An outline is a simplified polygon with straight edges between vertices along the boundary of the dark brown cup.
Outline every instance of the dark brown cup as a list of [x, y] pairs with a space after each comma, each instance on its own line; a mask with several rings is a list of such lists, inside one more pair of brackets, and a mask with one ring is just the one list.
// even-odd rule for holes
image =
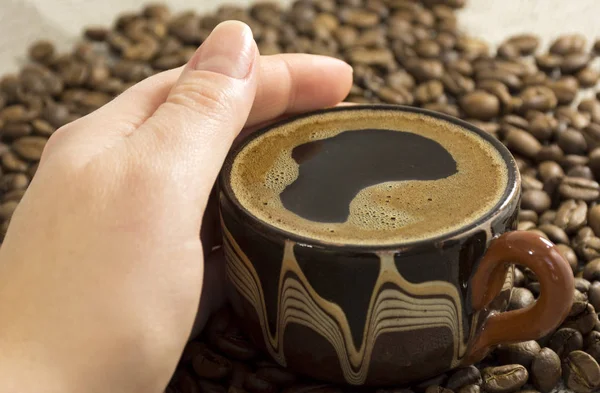
[[[252, 339], [279, 363], [299, 373], [322, 380], [355, 385], [381, 385], [402, 384], [425, 379], [454, 368], [471, 364], [480, 360], [497, 344], [536, 339], [546, 335], [565, 319], [571, 306], [574, 284], [570, 267], [551, 242], [530, 232], [516, 231], [520, 194], [520, 178], [516, 164], [509, 151], [495, 138], [467, 123], [445, 115], [416, 108], [381, 105], [342, 107], [326, 111], [353, 111], [385, 109], [420, 113], [458, 125], [491, 143], [501, 154], [509, 170], [508, 185], [499, 203], [479, 220], [456, 231], [432, 239], [393, 246], [364, 246], [327, 244], [283, 231], [255, 218], [237, 201], [229, 183], [232, 162], [245, 143], [277, 126], [268, 127], [250, 136], [230, 154], [219, 179], [219, 199], [230, 300]], [[513, 283], [514, 264], [529, 267], [538, 277], [542, 291], [537, 301], [528, 308], [505, 312]]]

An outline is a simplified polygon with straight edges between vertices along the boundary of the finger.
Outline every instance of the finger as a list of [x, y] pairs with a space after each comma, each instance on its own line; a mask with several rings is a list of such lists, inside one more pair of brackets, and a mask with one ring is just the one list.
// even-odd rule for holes
[[300, 54], [288, 54], [284, 55], [263, 56], [260, 60], [261, 64], [259, 76], [259, 84], [255, 101], [246, 126], [250, 127], [283, 115], [298, 113], [335, 105], [346, 97], [352, 85], [352, 67], [340, 60], [330, 57]]
[[178, 80], [170, 91], [165, 101], [156, 110], [126, 141], [130, 150], [132, 163], [145, 163], [151, 157], [160, 157], [153, 165], [164, 166], [169, 176], [177, 177], [175, 184], [185, 184], [191, 192], [187, 193], [187, 197], [196, 202], [194, 207], [203, 209], [219, 169], [232, 142], [247, 120], [255, 97], [258, 75], [258, 52], [249, 27], [241, 22], [230, 21], [219, 24], [186, 66]]
[[[323, 56], [296, 54], [281, 54], [260, 58], [258, 91], [247, 125], [253, 126], [285, 113], [297, 113], [330, 106], [342, 100], [348, 93], [352, 83], [352, 68], [347, 64], [337, 59]], [[183, 66], [154, 75], [136, 84], [102, 107], [70, 124], [68, 128], [77, 130], [77, 135], [69, 135], [70, 139], [75, 138], [89, 142], [89, 138], [102, 139], [95, 143], [102, 143], [104, 148], [116, 140], [133, 132], [166, 100], [170, 91], [181, 75]]]

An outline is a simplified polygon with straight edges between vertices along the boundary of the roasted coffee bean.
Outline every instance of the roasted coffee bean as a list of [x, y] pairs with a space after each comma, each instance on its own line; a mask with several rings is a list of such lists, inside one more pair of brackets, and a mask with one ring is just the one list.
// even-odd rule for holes
[[[513, 288], [508, 309], [510, 310], [514, 310], [528, 307], [536, 301], [532, 293], [528, 289], [524, 288]], [[519, 363], [518, 361], [514, 363]]]
[[276, 386], [272, 383], [260, 378], [255, 374], [248, 374], [244, 382], [244, 386], [243, 387], [251, 393], [276, 393], [278, 390]]
[[[533, 340], [517, 343], [500, 345], [495, 351], [496, 354], [501, 364], [520, 364], [525, 367], [529, 368], [533, 359], [540, 350], [540, 344]], [[513, 288], [513, 293], [511, 297], [514, 296], [516, 289], [527, 291], [533, 302], [533, 297], [530, 291], [524, 288]], [[476, 382], [468, 382], [472, 384]]]
[[506, 143], [509, 148], [510, 149], [526, 157], [532, 158], [536, 156], [540, 151], [542, 147], [539, 141], [534, 137], [530, 134], [523, 130], [518, 129], [513, 127], [508, 131], [506, 138]]
[[588, 157], [583, 155], [579, 155], [569, 154], [570, 155], [565, 155], [559, 162], [563, 167], [567, 171], [574, 167], [579, 166], [587, 165], [589, 161]]
[[573, 302], [569, 313], [569, 317], [572, 317], [578, 315], [586, 309], [588, 302], [588, 298], [587, 294], [583, 294], [575, 289], [573, 293]]
[[595, 310], [600, 309], [600, 281], [594, 281], [590, 286], [588, 292], [588, 296], [590, 304], [594, 307]]
[[463, 96], [459, 102], [462, 109], [469, 117], [485, 121], [495, 117], [500, 113], [500, 102], [496, 96], [481, 90], [477, 90]]
[[523, 102], [522, 110], [526, 111], [530, 110], [547, 111], [555, 108], [558, 103], [557, 97], [552, 89], [544, 86], [531, 86], [524, 89], [520, 96]]
[[473, 384], [480, 385], [482, 382], [481, 374], [478, 368], [474, 366], [470, 366], [463, 368], [456, 371], [451, 375], [446, 384], [446, 388], [456, 391], [465, 386]]
[[[204, 379], [197, 379], [196, 382], [199, 390], [189, 391], [189, 393], [222, 393], [226, 393], [227, 391], [225, 387], [214, 382], [209, 381]], [[188, 393], [187, 391], [182, 390], [182, 393]]]
[[573, 108], [565, 106], [561, 106], [556, 109], [555, 116], [559, 122], [559, 126], [564, 127], [563, 126], [571, 127], [580, 130], [584, 128], [589, 125], [591, 117], [588, 113], [584, 112], [580, 112]]
[[480, 393], [481, 391], [481, 389], [479, 385], [475, 384], [469, 384], [471, 385], [466, 385], [458, 389], [457, 393]]
[[430, 385], [432, 386], [428, 386], [425, 390], [425, 393], [455, 393], [451, 390], [438, 385]]
[[1, 204], [0, 205], [0, 219], [5, 220], [9, 220], [14, 212], [18, 204], [18, 202], [14, 201], [9, 201]]
[[218, 380], [227, 377], [232, 370], [231, 362], [227, 359], [215, 353], [208, 348], [204, 348], [192, 358], [192, 363], [193, 369], [199, 377]]
[[458, 71], [450, 70], [441, 77], [441, 80], [444, 86], [445, 90], [454, 95], [459, 96], [473, 91], [475, 87], [475, 84], [473, 80], [463, 75]]
[[555, 81], [547, 82], [547, 87], [551, 89], [555, 95], [557, 100], [558, 104], [563, 105], [569, 104], [574, 100], [577, 95], [578, 90], [579, 86], [577, 79], [571, 76], [565, 76]]
[[558, 355], [551, 348], [543, 348], [534, 357], [531, 367], [531, 375], [534, 386], [541, 392], [544, 393], [550, 392], [560, 381], [562, 372], [561, 361]]
[[565, 244], [557, 244], [556, 247], [559, 252], [565, 259], [569, 264], [574, 273], [575, 272], [576, 272], [578, 268], [578, 260], [577, 256], [572, 248]]
[[442, 63], [438, 60], [428, 59], [423, 59], [411, 58], [406, 61], [405, 66], [408, 71], [419, 81], [425, 81], [433, 79], [440, 79], [443, 74], [443, 67]]
[[566, 154], [582, 154], [586, 152], [587, 148], [587, 144], [586, 140], [581, 132], [577, 130], [573, 129], [568, 129], [559, 133], [557, 142], [559, 146]]
[[600, 257], [600, 238], [593, 236], [581, 241], [576, 247], [576, 251], [580, 257], [582, 257], [586, 261], [591, 261], [596, 258]]
[[[459, 117], [459, 110], [457, 106], [449, 104], [433, 102], [423, 105], [423, 108], [443, 113], [455, 117]], [[493, 132], [483, 126], [481, 127], [484, 131]]]
[[535, 178], [535, 177], [527, 175], [522, 175], [521, 182], [521, 186], [523, 190], [542, 190], [543, 188], [543, 183]]
[[562, 61], [560, 65], [560, 69], [563, 74], [568, 74], [575, 73], [583, 69], [589, 64], [590, 58], [587, 53], [573, 53], [565, 56]]
[[444, 87], [441, 81], [433, 80], [428, 82], [423, 83], [417, 87], [415, 91], [414, 96], [417, 101], [421, 103], [427, 103], [437, 101], [443, 96], [444, 92]]
[[594, 179], [594, 176], [591, 170], [588, 166], [579, 165], [573, 167], [569, 169], [566, 175], [570, 177], [577, 177], [592, 180]]
[[592, 356], [597, 362], [600, 358], [600, 332], [596, 331], [593, 331], [585, 337], [584, 342], [584, 346], [585, 352]]
[[376, 95], [384, 102], [393, 104], [404, 105], [411, 105], [415, 99], [408, 89], [402, 88], [394, 89], [386, 87], [382, 87], [378, 89]]
[[548, 72], [552, 72], [553, 70], [558, 69], [562, 61], [562, 57], [558, 55], [550, 53], [542, 54], [535, 57], [536, 63], [540, 70]]
[[427, 388], [428, 387], [433, 385], [438, 386], [444, 386], [446, 381], [447, 381], [448, 377], [446, 374], [440, 374], [436, 376], [420, 382], [414, 385], [413, 388], [416, 392], [424, 392]]
[[[543, 212], [540, 216], [539, 221], [538, 219], [540, 225], [550, 224], [556, 220], [556, 211], [552, 210], [548, 210]], [[528, 274], [532, 272], [530, 270], [526, 270], [527, 274]]]
[[569, 239], [566, 233], [562, 229], [555, 225], [549, 224], [543, 224], [538, 227], [538, 229], [547, 234], [549, 239], [554, 243], [569, 244]]
[[600, 186], [597, 182], [590, 180], [580, 178], [564, 177], [558, 189], [561, 196], [566, 199], [574, 199], [586, 201], [592, 201], [597, 200], [600, 195]]
[[560, 205], [557, 211], [556, 217], [554, 221], [554, 224], [565, 231], [565, 232], [570, 234], [575, 232], [587, 224], [588, 209], [587, 204], [582, 201], [571, 200], [567, 200]]
[[520, 35], [515, 35], [505, 40], [501, 45], [509, 45], [513, 47], [517, 52], [519, 56], [524, 56], [533, 54], [539, 46], [540, 41], [539, 37], [532, 34], [518, 34]]
[[526, 368], [521, 365], [504, 365], [506, 366], [489, 367], [482, 370], [482, 377], [483, 381], [482, 386], [486, 392], [495, 393], [507, 393], [516, 391], [526, 383], [528, 379], [528, 372]]
[[538, 222], [538, 215], [535, 211], [523, 209], [519, 211], [518, 215], [519, 221], [530, 221], [536, 223]]
[[17, 157], [13, 152], [4, 152], [0, 157], [0, 161], [4, 169], [8, 172], [23, 172], [27, 171], [28, 166], [26, 162]]
[[587, 263], [585, 266], [583, 273], [583, 277], [589, 281], [591, 282], [596, 281], [600, 281], [600, 258], [596, 259], [594, 259]]
[[596, 122], [600, 121], [600, 101], [591, 97], [590, 99], [582, 99], [578, 106], [578, 110], [582, 112], [589, 113], [591, 117], [591, 121]]
[[[500, 106], [503, 112], [509, 112], [513, 110], [513, 100], [515, 99], [510, 93], [507, 87], [501, 82], [494, 80], [485, 80], [479, 82], [477, 86], [480, 90], [485, 91], [497, 97], [500, 103]], [[516, 127], [519, 128], [518, 124]]]
[[514, 274], [514, 286], [517, 287], [521, 287], [525, 285], [527, 280], [522, 271], [519, 269], [515, 267]]
[[592, 67], [588, 66], [576, 73], [576, 76], [579, 82], [582, 87], [594, 87], [600, 78], [600, 73]]
[[587, 293], [591, 285], [591, 283], [583, 278], [579, 277], [575, 277], [574, 280], [575, 289], [585, 294]]
[[574, 53], [580, 53], [585, 51], [586, 39], [583, 35], [579, 34], [569, 34], [559, 37], [553, 41], [549, 49], [550, 53], [561, 55], [566, 55]]
[[600, 205], [595, 205], [589, 209], [588, 218], [587, 216], [589, 225], [597, 236], [600, 236]]
[[13, 150], [20, 156], [25, 159], [28, 160], [38, 161], [40, 159], [46, 143], [47, 143], [47, 139], [43, 137], [32, 136], [28, 136], [17, 139], [12, 145]]
[[600, 146], [600, 124], [594, 123], [589, 123], [585, 128], [581, 130], [583, 136], [589, 149], [594, 149]]
[[222, 334], [217, 336], [214, 344], [219, 351], [231, 358], [241, 360], [248, 360], [254, 358], [257, 353], [256, 349], [250, 343], [247, 338], [235, 330], [227, 330]]
[[561, 328], [552, 335], [550, 340], [547, 346], [559, 355], [558, 356], [562, 358], [566, 357], [569, 353], [573, 351], [582, 349], [583, 345], [583, 337], [581, 333], [577, 330], [572, 328]]
[[578, 330], [584, 335], [592, 331], [598, 321], [598, 316], [595, 311], [594, 307], [590, 304], [587, 304], [585, 310], [579, 314], [568, 318], [564, 321], [562, 326], [567, 327], [573, 328]]
[[600, 367], [595, 359], [588, 354], [582, 351], [573, 351], [565, 360], [563, 367], [563, 375], [566, 386], [577, 393], [589, 393], [591, 392], [600, 386]]
[[256, 376], [261, 379], [269, 382], [274, 384], [279, 387], [284, 387], [292, 385], [297, 380], [297, 376], [289, 371], [273, 363], [267, 362], [263, 362], [257, 365], [258, 369], [257, 368]]
[[560, 162], [564, 159], [564, 154], [558, 145], [554, 144], [549, 144], [551, 145], [542, 146], [534, 158], [536, 162], [551, 161]]
[[550, 208], [551, 200], [547, 193], [543, 191], [539, 190], [530, 190], [524, 192], [522, 197], [521, 204], [521, 208], [532, 210], [538, 213], [541, 213]]
[[536, 229], [536, 224], [532, 222], [528, 221], [520, 221], [517, 226], [517, 230], [521, 231], [526, 230]]

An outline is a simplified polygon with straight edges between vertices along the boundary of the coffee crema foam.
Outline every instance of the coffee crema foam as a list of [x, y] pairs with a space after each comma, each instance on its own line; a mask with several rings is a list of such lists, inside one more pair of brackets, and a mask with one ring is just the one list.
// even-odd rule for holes
[[[473, 222], [488, 212], [498, 203], [508, 184], [508, 170], [499, 152], [488, 142], [474, 133], [459, 126], [421, 114], [388, 110], [347, 110], [323, 113], [298, 119], [272, 129], [251, 141], [239, 151], [231, 166], [230, 186], [239, 203], [258, 219], [282, 230], [327, 243], [365, 245], [383, 245], [400, 244], [435, 237], [458, 229]], [[391, 181], [364, 188], [351, 200], [348, 220], [340, 223], [322, 223], [303, 218], [282, 206], [280, 194], [299, 177], [299, 164], [291, 157], [294, 148], [308, 142], [330, 138], [344, 132], [362, 129], [383, 129], [416, 134], [439, 143], [456, 161], [457, 173], [442, 179], [425, 180]]]

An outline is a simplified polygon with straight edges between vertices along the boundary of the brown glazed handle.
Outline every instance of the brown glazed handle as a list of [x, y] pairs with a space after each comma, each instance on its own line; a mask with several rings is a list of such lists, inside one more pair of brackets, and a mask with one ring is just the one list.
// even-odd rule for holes
[[540, 296], [534, 304], [526, 308], [500, 313], [492, 313], [484, 322], [482, 327], [471, 343], [465, 359], [465, 363], [473, 363], [483, 359], [491, 347], [498, 344], [537, 339], [546, 335], [562, 323], [567, 316], [572, 305], [574, 286], [572, 270], [553, 244], [546, 239], [531, 232], [513, 231], [504, 234], [493, 240], [472, 278], [472, 304], [475, 311], [484, 310], [499, 293], [503, 286], [510, 263], [529, 267], [537, 275], [540, 285]]

